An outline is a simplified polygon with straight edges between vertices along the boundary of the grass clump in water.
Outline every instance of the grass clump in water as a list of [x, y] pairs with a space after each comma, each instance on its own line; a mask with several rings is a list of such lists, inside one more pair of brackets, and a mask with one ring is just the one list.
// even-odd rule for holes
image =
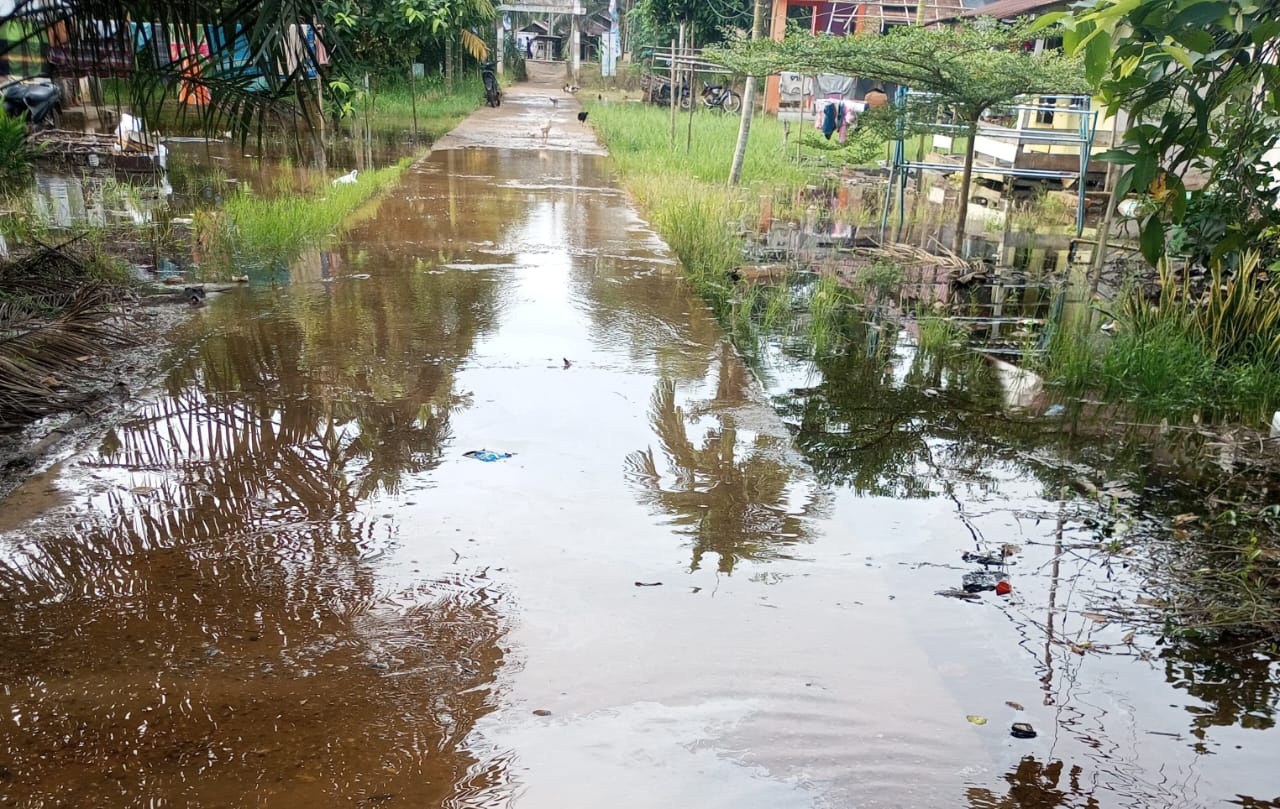
[[930, 314], [920, 317], [917, 322], [918, 328], [918, 346], [922, 352], [936, 355], [940, 357], [949, 357], [963, 351], [968, 342], [970, 332], [962, 325], [944, 317]]
[[[211, 265], [215, 271], [225, 271], [242, 264], [275, 267], [286, 265], [307, 246], [322, 242], [339, 233], [358, 209], [397, 181], [412, 162], [412, 158], [405, 158], [395, 165], [361, 174], [354, 183], [318, 186], [291, 193], [279, 193], [267, 198], [244, 189], [225, 201], [223, 209], [198, 216], [196, 226], [196, 242], [207, 248], [206, 269]], [[292, 188], [277, 189], [289, 192]]]

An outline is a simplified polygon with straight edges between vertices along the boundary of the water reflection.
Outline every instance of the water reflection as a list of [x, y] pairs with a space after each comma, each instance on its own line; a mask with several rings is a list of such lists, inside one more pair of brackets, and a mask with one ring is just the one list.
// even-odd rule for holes
[[148, 175], [131, 182], [121, 182], [110, 176], [93, 175], [82, 177], [59, 175], [41, 172], [36, 174], [30, 200], [30, 208], [38, 220], [46, 226], [64, 229], [118, 225], [140, 226], [150, 224], [158, 212], [167, 208], [172, 191], [164, 175]]
[[407, 479], [434, 469], [450, 436], [450, 419], [469, 399], [454, 390], [454, 374], [479, 337], [493, 328], [495, 284], [491, 274], [387, 272], [374, 283], [344, 278], [291, 292], [246, 290], [201, 313], [156, 398], [106, 438], [83, 466], [91, 485], [77, 517], [4, 541], [0, 578], [8, 608], [0, 639], [0, 676], [11, 685], [3, 706], [14, 719], [0, 731], [0, 758], [23, 765], [5, 791], [26, 806], [98, 796], [103, 805], [129, 805], [137, 795], [167, 796], [154, 804], [315, 806], [389, 801], [437, 806], [499, 782], [502, 759], [478, 761], [462, 744], [474, 721], [492, 709], [491, 687], [503, 657], [499, 611], [504, 595], [480, 569], [400, 583], [375, 574], [374, 560], [400, 542], [402, 528], [393, 516], [368, 513], [372, 501], [398, 495]]
[[874, 324], [869, 327], [857, 315], [839, 324], [840, 349], [820, 353], [812, 362], [813, 384], [778, 392], [774, 399], [777, 410], [796, 430], [796, 444], [823, 484], [848, 487], [863, 495], [904, 498], [927, 498], [943, 493], [937, 474], [942, 466], [975, 487], [990, 486], [995, 478], [989, 474], [990, 450], [987, 440], [975, 441], [975, 422], [982, 420], [981, 403], [995, 402], [996, 384], [976, 366], [954, 366], [900, 341], [900, 330]]
[[1069, 767], [1061, 760], [1052, 760], [1046, 763], [1032, 756], [1022, 758], [1013, 770], [1003, 776], [1008, 785], [1008, 792], [1002, 795], [990, 789], [974, 787], [966, 790], [967, 804], [974, 809], [1053, 809], [1057, 807], [1086, 807], [1090, 809], [1104, 805], [1097, 795], [1107, 796], [1106, 790], [1101, 790], [1087, 779], [1084, 768], [1074, 764]]
[[1195, 646], [1166, 651], [1161, 657], [1167, 682], [1198, 700], [1198, 705], [1188, 706], [1187, 710], [1191, 715], [1191, 734], [1198, 740], [1197, 748], [1207, 751], [1205, 744], [1211, 728], [1238, 726], [1247, 730], [1264, 731], [1275, 727], [1275, 713], [1280, 704], [1280, 666], [1275, 658], [1244, 647], [1233, 648], [1225, 643], [1211, 646]]
[[808, 520], [817, 505], [814, 495], [807, 491], [803, 467], [791, 456], [786, 434], [758, 428], [741, 409], [750, 401], [747, 392], [749, 374], [728, 343], [722, 343], [715, 372], [716, 380], [714, 398], [684, 406], [677, 402], [677, 386], [671, 378], [660, 379], [650, 399], [649, 417], [661, 451], [660, 457], [652, 447], [629, 454], [625, 467], [641, 501], [668, 517], [692, 542], [691, 570], [698, 570], [706, 553], [716, 553], [718, 570], [729, 574], [740, 560], [758, 560], [785, 556], [787, 546], [808, 540]]

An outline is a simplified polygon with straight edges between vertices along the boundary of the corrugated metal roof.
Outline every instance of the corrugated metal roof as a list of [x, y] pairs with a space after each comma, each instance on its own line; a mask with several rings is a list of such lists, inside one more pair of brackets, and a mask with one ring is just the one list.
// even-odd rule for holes
[[956, 17], [958, 18], [993, 17], [999, 19], [1006, 19], [1029, 15], [1037, 15], [1053, 10], [1064, 9], [1068, 4], [1067, 0], [997, 0], [992, 3], [967, 9]]

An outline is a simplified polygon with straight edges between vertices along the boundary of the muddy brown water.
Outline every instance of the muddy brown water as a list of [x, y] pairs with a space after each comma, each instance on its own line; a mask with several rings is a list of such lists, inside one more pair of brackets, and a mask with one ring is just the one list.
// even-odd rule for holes
[[[613, 180], [609, 159], [568, 149], [443, 148], [416, 165], [373, 217], [279, 285], [216, 299], [177, 335], [162, 384], [96, 446], [34, 479], [5, 503], [0, 548], [0, 797], [10, 806], [761, 807], [1105, 807], [1280, 806], [1280, 743], [1273, 726], [1280, 685], [1275, 662], [1254, 654], [1167, 655], [1145, 632], [1129, 647], [1124, 622], [1098, 623], [1080, 614], [1101, 597], [1131, 604], [1142, 586], [1120, 560], [1100, 564], [1085, 504], [1046, 474], [1092, 471], [1031, 433], [1021, 444], [971, 425], [985, 408], [953, 397], [905, 343], [880, 360], [805, 361], [780, 349], [748, 366]], [[1017, 545], [1013, 596], [968, 603], [934, 594], [957, 585], [974, 546]], [[508, 102], [531, 121], [546, 112], [533, 98]], [[463, 455], [479, 448], [515, 454], [490, 464]], [[1035, 740], [1009, 737], [1019, 719], [1037, 728]]]

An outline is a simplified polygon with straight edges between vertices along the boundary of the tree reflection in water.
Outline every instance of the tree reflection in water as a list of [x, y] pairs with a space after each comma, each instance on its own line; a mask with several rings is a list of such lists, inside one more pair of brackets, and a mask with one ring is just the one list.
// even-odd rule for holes
[[492, 322], [494, 278], [478, 273], [388, 273], [374, 282], [336, 287], [321, 295], [283, 295], [268, 309], [259, 301], [226, 301], [196, 322], [196, 346], [169, 372], [163, 394], [110, 436], [83, 466], [111, 487], [89, 498], [89, 511], [29, 533], [0, 563], [6, 618], [0, 632], [0, 678], [9, 684], [8, 705], [19, 718], [0, 729], [0, 759], [22, 774], [5, 792], [25, 805], [50, 805], [94, 794], [96, 806], [136, 805], [140, 795], [163, 805], [372, 805], [391, 795], [418, 805], [438, 805], [500, 784], [504, 763], [475, 758], [462, 741], [476, 721], [493, 708], [491, 688], [502, 659], [499, 591], [480, 573], [463, 571], [412, 586], [385, 583], [367, 560], [397, 540], [397, 524], [361, 512], [370, 496], [398, 491], [405, 479], [435, 467], [448, 436], [450, 415], [467, 401], [453, 391], [454, 372]]
[[1075, 764], [1068, 768], [1063, 762], [1055, 760], [1046, 764], [1031, 756], [1023, 758], [1013, 770], [1005, 775], [1004, 779], [1009, 785], [1008, 793], [1002, 796], [986, 788], [970, 788], [966, 790], [967, 804], [974, 809], [1052, 809], [1056, 807], [1090, 809], [1103, 805], [1093, 794], [1095, 788], [1092, 783], [1082, 783], [1083, 768]]
[[[808, 540], [808, 519], [821, 506], [814, 491], [804, 491], [802, 507], [795, 502], [807, 470], [790, 452], [790, 440], [779, 424], [774, 428], [756, 424], [747, 389], [751, 378], [729, 344], [721, 343], [714, 398], [687, 410], [677, 402], [676, 384], [669, 378], [661, 379], [651, 397], [649, 414], [662, 456], [650, 448], [632, 453], [626, 460], [626, 470], [642, 501], [666, 516], [693, 540], [691, 570], [699, 570], [704, 554], [716, 553], [720, 573], [731, 573], [739, 560], [759, 560], [782, 557], [787, 546]], [[743, 415], [753, 420], [749, 429], [741, 424]], [[701, 437], [690, 437], [691, 429], [699, 431]]]

